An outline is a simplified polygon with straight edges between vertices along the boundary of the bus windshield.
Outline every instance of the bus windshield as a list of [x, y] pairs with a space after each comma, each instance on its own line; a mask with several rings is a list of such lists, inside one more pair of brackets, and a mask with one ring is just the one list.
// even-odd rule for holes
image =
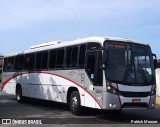
[[106, 67], [105, 69], [105, 73], [107, 80], [118, 83], [126, 85], [150, 85], [155, 83], [155, 79], [153, 61], [152, 63], [153, 60], [150, 47], [146, 45], [142, 45], [133, 43], [129, 43], [121, 42], [110, 41], [105, 44], [105, 49], [107, 49], [108, 50], [104, 52], [104, 56], [108, 58], [107, 59], [105, 63]]

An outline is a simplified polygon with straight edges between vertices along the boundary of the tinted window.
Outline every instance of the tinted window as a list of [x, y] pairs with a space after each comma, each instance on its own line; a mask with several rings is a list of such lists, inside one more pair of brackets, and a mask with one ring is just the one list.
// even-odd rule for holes
[[33, 54], [30, 54], [29, 63], [29, 68], [27, 69], [32, 70], [34, 69], [35, 59], [35, 53], [31, 53]]
[[93, 43], [95, 42], [91, 43], [88, 43], [87, 46], [87, 50], [96, 49], [101, 47], [99, 43]]
[[78, 47], [73, 47], [72, 50], [72, 58], [71, 67], [76, 67], [77, 65], [77, 59], [78, 51]]
[[56, 50], [51, 50], [50, 53], [50, 58], [49, 56], [50, 61], [49, 68], [55, 68], [56, 56]]
[[25, 70], [33, 70], [34, 69], [35, 57], [35, 53], [31, 53], [33, 54], [26, 54], [25, 57], [25, 61], [24, 66]]
[[4, 70], [2, 71], [13, 71], [14, 69], [14, 57], [10, 57], [8, 58], [4, 58]]
[[58, 50], [57, 51], [57, 57], [56, 64], [56, 68], [62, 68], [63, 67], [64, 53], [64, 49], [60, 49]]
[[87, 62], [86, 67], [86, 71], [89, 77], [93, 82], [95, 85], [95, 71], [96, 63], [95, 59], [96, 61], [96, 57], [95, 53], [91, 53], [87, 55]]
[[98, 86], [102, 86], [103, 82], [103, 78], [102, 65], [102, 52], [98, 52], [98, 56], [97, 60], [96, 64], [97, 62], [97, 69], [96, 80], [97, 78], [96, 85]]
[[30, 55], [31, 54], [27, 54], [25, 55], [24, 68], [26, 70], [28, 70], [29, 66], [30, 57], [29, 59]]
[[8, 65], [8, 58], [4, 58], [4, 63], [3, 70], [4, 72], [7, 71]]
[[71, 47], [67, 47], [66, 52], [66, 67], [70, 67], [71, 62], [71, 58], [72, 48]]
[[37, 52], [36, 55], [36, 64], [35, 68], [38, 69], [42, 68], [41, 67], [41, 64], [42, 52]]
[[24, 55], [19, 55], [15, 57], [15, 70], [23, 70], [24, 60]]
[[81, 68], [84, 68], [85, 56], [86, 49], [86, 45], [80, 45], [79, 58], [79, 65], [77, 65]]
[[44, 51], [42, 54], [42, 60], [41, 65], [41, 69], [47, 69], [48, 61], [48, 51]]

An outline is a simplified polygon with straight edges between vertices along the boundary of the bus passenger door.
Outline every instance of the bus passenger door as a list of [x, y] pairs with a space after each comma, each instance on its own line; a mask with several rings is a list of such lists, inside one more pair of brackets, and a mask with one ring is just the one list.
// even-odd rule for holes
[[94, 85], [95, 91], [95, 96], [98, 103], [96, 105], [96, 109], [98, 107], [102, 107], [103, 99], [103, 78], [102, 63], [102, 52], [101, 51], [97, 51], [96, 54], [96, 59], [95, 74], [95, 85], [94, 83], [95, 87]]
[[86, 53], [86, 72], [88, 77], [89, 78], [85, 79], [85, 86], [86, 88], [89, 92], [94, 98], [94, 99], [93, 103], [91, 100], [87, 100], [87, 98], [85, 98], [85, 105], [88, 105], [88, 103], [92, 103], [94, 109], [95, 108], [99, 107], [99, 105], [102, 105], [102, 84], [100, 84], [99, 86], [100, 81], [102, 83], [102, 77], [101, 79], [102, 75], [102, 74], [100, 70], [99, 69], [99, 62], [100, 64], [99, 57], [99, 52], [94, 52], [90, 51]]

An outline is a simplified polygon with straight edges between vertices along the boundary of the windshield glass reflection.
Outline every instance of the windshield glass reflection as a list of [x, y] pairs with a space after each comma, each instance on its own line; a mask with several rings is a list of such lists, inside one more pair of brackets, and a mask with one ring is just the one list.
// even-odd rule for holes
[[151, 51], [149, 46], [145, 46], [136, 44], [132, 44], [120, 42], [116, 42], [110, 41], [106, 46], [108, 50], [109, 51], [103, 53], [108, 53], [109, 54], [104, 56], [108, 56], [107, 62], [105, 63], [106, 65], [106, 75], [107, 79], [118, 83], [125, 84], [142, 84], [146, 85], [153, 84], [155, 81], [153, 65], [152, 60]]

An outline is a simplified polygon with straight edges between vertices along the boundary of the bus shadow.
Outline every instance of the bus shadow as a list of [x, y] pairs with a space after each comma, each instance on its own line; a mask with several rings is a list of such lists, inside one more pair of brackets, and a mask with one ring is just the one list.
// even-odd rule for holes
[[41, 108], [45, 108], [45, 110], [65, 110], [69, 111], [69, 106], [67, 104], [51, 101], [38, 99], [32, 98], [25, 98], [25, 101], [23, 103], [33, 106], [35, 106]]
[[[122, 112], [111, 111], [101, 110], [90, 108], [83, 107], [82, 109], [82, 113], [78, 116], [75, 116], [75, 118], [83, 123], [83, 118], [87, 118], [89, 120], [85, 122], [88, 123], [97, 123], [101, 122], [102, 124], [105, 123], [129, 123], [132, 121], [130, 120], [141, 119], [145, 119], [144, 116], [143, 111], [140, 111], [143, 113], [135, 113], [140, 110], [130, 110], [132, 109], [126, 110], [122, 110]], [[37, 108], [44, 110], [53, 112], [58, 111], [60, 111], [60, 114], [63, 115], [63, 112], [70, 112], [69, 108], [69, 106], [67, 104], [55, 102], [54, 101], [50, 101], [37, 99], [31, 99], [27, 98], [23, 103], [23, 104], [36, 107]], [[12, 100], [16, 100], [14, 99], [12, 98]], [[68, 113], [70, 114], [72, 113]]]

